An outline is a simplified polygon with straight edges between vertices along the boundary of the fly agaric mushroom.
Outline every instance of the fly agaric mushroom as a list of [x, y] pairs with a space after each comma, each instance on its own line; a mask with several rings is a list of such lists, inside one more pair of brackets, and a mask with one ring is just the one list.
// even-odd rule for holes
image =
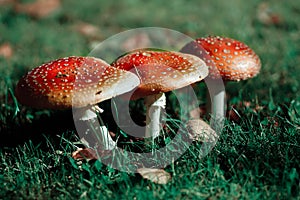
[[[239, 41], [229, 38], [217, 36], [208, 36], [199, 38], [183, 47], [181, 51], [185, 53], [190, 53], [199, 57], [203, 59], [206, 63], [209, 68], [208, 80], [213, 84], [214, 80], [221, 79], [224, 81], [236, 81], [245, 80], [251, 78], [255, 76], [259, 73], [261, 67], [261, 63], [259, 58], [257, 54], [249, 47], [245, 44]], [[212, 94], [212, 108], [214, 114], [224, 116], [224, 107], [225, 91], [223, 90]]]
[[[83, 121], [92, 120], [90, 122], [97, 119], [96, 111], [100, 109], [95, 104], [111, 98], [129, 91], [136, 87], [139, 83], [138, 77], [132, 73], [114, 68], [102, 60], [97, 58], [89, 57], [80, 57], [72, 56], [51, 61], [33, 69], [20, 79], [16, 88], [16, 97], [20, 103], [24, 105], [42, 109], [69, 109], [74, 108], [75, 110], [74, 114], [78, 116], [78, 119]], [[102, 134], [103, 146], [99, 146], [105, 150], [110, 150], [115, 146], [115, 142], [111, 139], [105, 126], [100, 128], [105, 132], [100, 133]]]
[[178, 89], [199, 81], [206, 77], [208, 74], [208, 70], [204, 62], [199, 58], [192, 55], [168, 51], [157, 51], [144, 49], [131, 52], [121, 57], [111, 64], [118, 69], [130, 70], [136, 74], [140, 79], [141, 83], [134, 92], [130, 98], [133, 100], [145, 97], [146, 117], [146, 130], [145, 137], [152, 137], [152, 142], [159, 135], [160, 129], [160, 120], [161, 110], [165, 108], [166, 100], [164, 93], [173, 90]]

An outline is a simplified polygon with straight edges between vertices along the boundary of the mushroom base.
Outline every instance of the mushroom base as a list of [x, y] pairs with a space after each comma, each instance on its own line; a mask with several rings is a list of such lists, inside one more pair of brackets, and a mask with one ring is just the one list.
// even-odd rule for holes
[[99, 116], [100, 121], [98, 118], [97, 112], [102, 112], [104, 111], [97, 106], [93, 106], [89, 108], [77, 108], [73, 113], [74, 118], [77, 124], [76, 128], [78, 132], [83, 133], [83, 136], [81, 133], [82, 139], [80, 140], [85, 141], [85, 143], [88, 147], [103, 150], [111, 150], [115, 148], [116, 146], [116, 142], [112, 139], [106, 126], [104, 126], [103, 122]]

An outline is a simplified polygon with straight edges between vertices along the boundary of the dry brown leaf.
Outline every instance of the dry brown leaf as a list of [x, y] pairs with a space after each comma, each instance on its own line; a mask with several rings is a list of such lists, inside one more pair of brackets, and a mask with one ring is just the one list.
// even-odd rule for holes
[[204, 121], [201, 119], [195, 119], [187, 121], [187, 126], [186, 126], [189, 133], [190, 138], [194, 141], [208, 142], [212, 142], [216, 140], [218, 137], [217, 133]]
[[241, 121], [241, 117], [239, 113], [236, 109], [232, 108], [227, 112], [227, 117], [228, 119], [237, 123], [239, 123]]
[[15, 4], [15, 11], [19, 13], [23, 13], [27, 14], [32, 17], [39, 18], [47, 17], [48, 16], [61, 7], [61, 3], [60, 0], [38, 0], [32, 3], [28, 3], [24, 4], [18, 3]]
[[74, 29], [80, 33], [82, 35], [87, 37], [91, 39], [102, 39], [103, 36], [102, 35], [100, 29], [96, 26], [92, 24], [82, 22], [77, 24], [74, 27]]
[[1, 45], [0, 46], [0, 56], [1, 56], [8, 59], [12, 57], [13, 54], [13, 50], [10, 44], [9, 43], [5, 43]]
[[77, 150], [72, 153], [72, 158], [74, 158], [76, 160], [88, 160], [86, 161], [94, 160], [98, 159], [96, 151], [90, 148], [81, 149], [83, 148], [78, 148]]
[[15, 3], [15, 0], [0, 0], [0, 6], [5, 5], [7, 5]]
[[263, 3], [260, 3], [257, 9], [257, 16], [256, 16], [259, 22], [266, 25], [278, 25], [283, 23], [283, 21], [282, 16], [277, 13], [273, 12], [270, 4], [266, 2], [261, 2]]
[[78, 148], [77, 150], [72, 153], [72, 158], [73, 158], [78, 161], [84, 160], [89, 161], [99, 159], [101, 156], [101, 158], [110, 157], [112, 156], [112, 150], [95, 149], [89, 148]]
[[154, 183], [161, 184], [167, 184], [171, 179], [171, 175], [169, 173], [162, 169], [144, 168], [140, 168], [136, 170], [143, 178], [149, 180]]

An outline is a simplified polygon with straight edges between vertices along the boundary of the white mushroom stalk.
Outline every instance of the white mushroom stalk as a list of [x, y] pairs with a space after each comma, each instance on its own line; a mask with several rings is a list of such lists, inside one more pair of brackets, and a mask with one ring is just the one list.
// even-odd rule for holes
[[93, 106], [81, 108], [77, 108], [73, 110], [73, 116], [76, 124], [80, 121], [87, 125], [81, 131], [83, 136], [81, 140], [84, 144], [92, 148], [96, 148], [100, 150], [113, 150], [117, 145], [115, 141], [112, 138], [107, 128], [102, 120], [100, 116], [100, 114], [104, 112], [105, 111], [98, 106], [96, 105]]
[[[226, 99], [226, 95], [225, 90], [222, 90], [218, 92], [212, 94], [212, 100], [211, 98], [212, 106], [211, 105], [212, 112], [212, 116], [217, 124], [218, 124], [224, 120], [225, 116], [226, 104], [225, 105]], [[215, 126], [216, 125], [212, 126], [215, 127]]]
[[121, 57], [111, 64], [118, 69], [123, 69], [133, 71], [140, 79], [141, 83], [130, 98], [133, 99], [145, 98], [144, 100], [146, 107], [146, 127], [145, 134], [146, 138], [152, 137], [152, 145], [155, 138], [159, 136], [161, 128], [161, 116], [166, 104], [165, 93], [166, 92], [185, 87], [204, 78], [208, 75], [208, 69], [204, 62], [199, 58], [195, 56], [178, 52], [166, 51], [158, 51], [146, 49], [143, 49], [132, 52]]
[[205, 83], [210, 87], [208, 87], [209, 93], [207, 93], [207, 97], [206, 108], [207, 112], [212, 114], [211, 115], [213, 124], [211, 124], [212, 128], [216, 129], [214, 130], [219, 130], [218, 124], [223, 124], [224, 118], [225, 120], [226, 102], [226, 96], [225, 87], [223, 83], [222, 79], [213, 79], [209, 77], [205, 79]]
[[[159, 136], [162, 128], [161, 119], [161, 117], [165, 109], [166, 103], [166, 97], [164, 93], [158, 93], [160, 94], [156, 94], [145, 97], [144, 101], [147, 113], [146, 111], [146, 127], [145, 136], [146, 138], [150, 138], [153, 140]], [[151, 142], [154, 143], [154, 141]]]

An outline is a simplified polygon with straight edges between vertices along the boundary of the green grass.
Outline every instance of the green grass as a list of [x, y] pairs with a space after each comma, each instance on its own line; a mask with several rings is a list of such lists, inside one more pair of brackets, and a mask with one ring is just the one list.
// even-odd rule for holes
[[[119, 2], [90, 0], [83, 3], [79, 1], [63, 0], [62, 8], [49, 17], [42, 19], [34, 19], [24, 14], [14, 13], [12, 6], [0, 6], [0, 43], [9, 42], [15, 53], [10, 60], [0, 57], [0, 198], [37, 199], [97, 199], [151, 199], [299, 199], [300, 175], [300, 100], [299, 92], [300, 64], [300, 3], [293, 0], [282, 1], [268, 0], [274, 12], [279, 13], [284, 20], [282, 25], [263, 25], [256, 18], [256, 9], [261, 1], [244, 1], [232, 0], [198, 1], [194, 0], [169, 2], [132, 0]], [[128, 29], [149, 26], [155, 26], [173, 29], [195, 38], [211, 34], [232, 37], [244, 42], [254, 49], [262, 60], [262, 70], [258, 76], [250, 80], [226, 85], [228, 109], [234, 109], [239, 117], [226, 120], [224, 129], [215, 147], [205, 158], [199, 159], [201, 143], [193, 143], [185, 154], [165, 169], [172, 174], [172, 181], [165, 185], [158, 185], [147, 181], [135, 174], [118, 171], [106, 166], [99, 161], [77, 163], [69, 154], [76, 149], [78, 140], [70, 111], [59, 111], [37, 110], [18, 105], [14, 98], [14, 88], [19, 78], [30, 69], [52, 59], [72, 55], [87, 55], [90, 51], [93, 40], [78, 34], [73, 27], [80, 21], [94, 24], [100, 28], [101, 35], [96, 39], [100, 42], [112, 35]], [[200, 102], [205, 102], [205, 88], [203, 84], [197, 90]], [[168, 111], [176, 113], [175, 100], [170, 97]], [[132, 108], [138, 117], [142, 114], [140, 104]], [[250, 102], [250, 106], [244, 106], [244, 102]], [[109, 115], [102, 118], [108, 122]]]

